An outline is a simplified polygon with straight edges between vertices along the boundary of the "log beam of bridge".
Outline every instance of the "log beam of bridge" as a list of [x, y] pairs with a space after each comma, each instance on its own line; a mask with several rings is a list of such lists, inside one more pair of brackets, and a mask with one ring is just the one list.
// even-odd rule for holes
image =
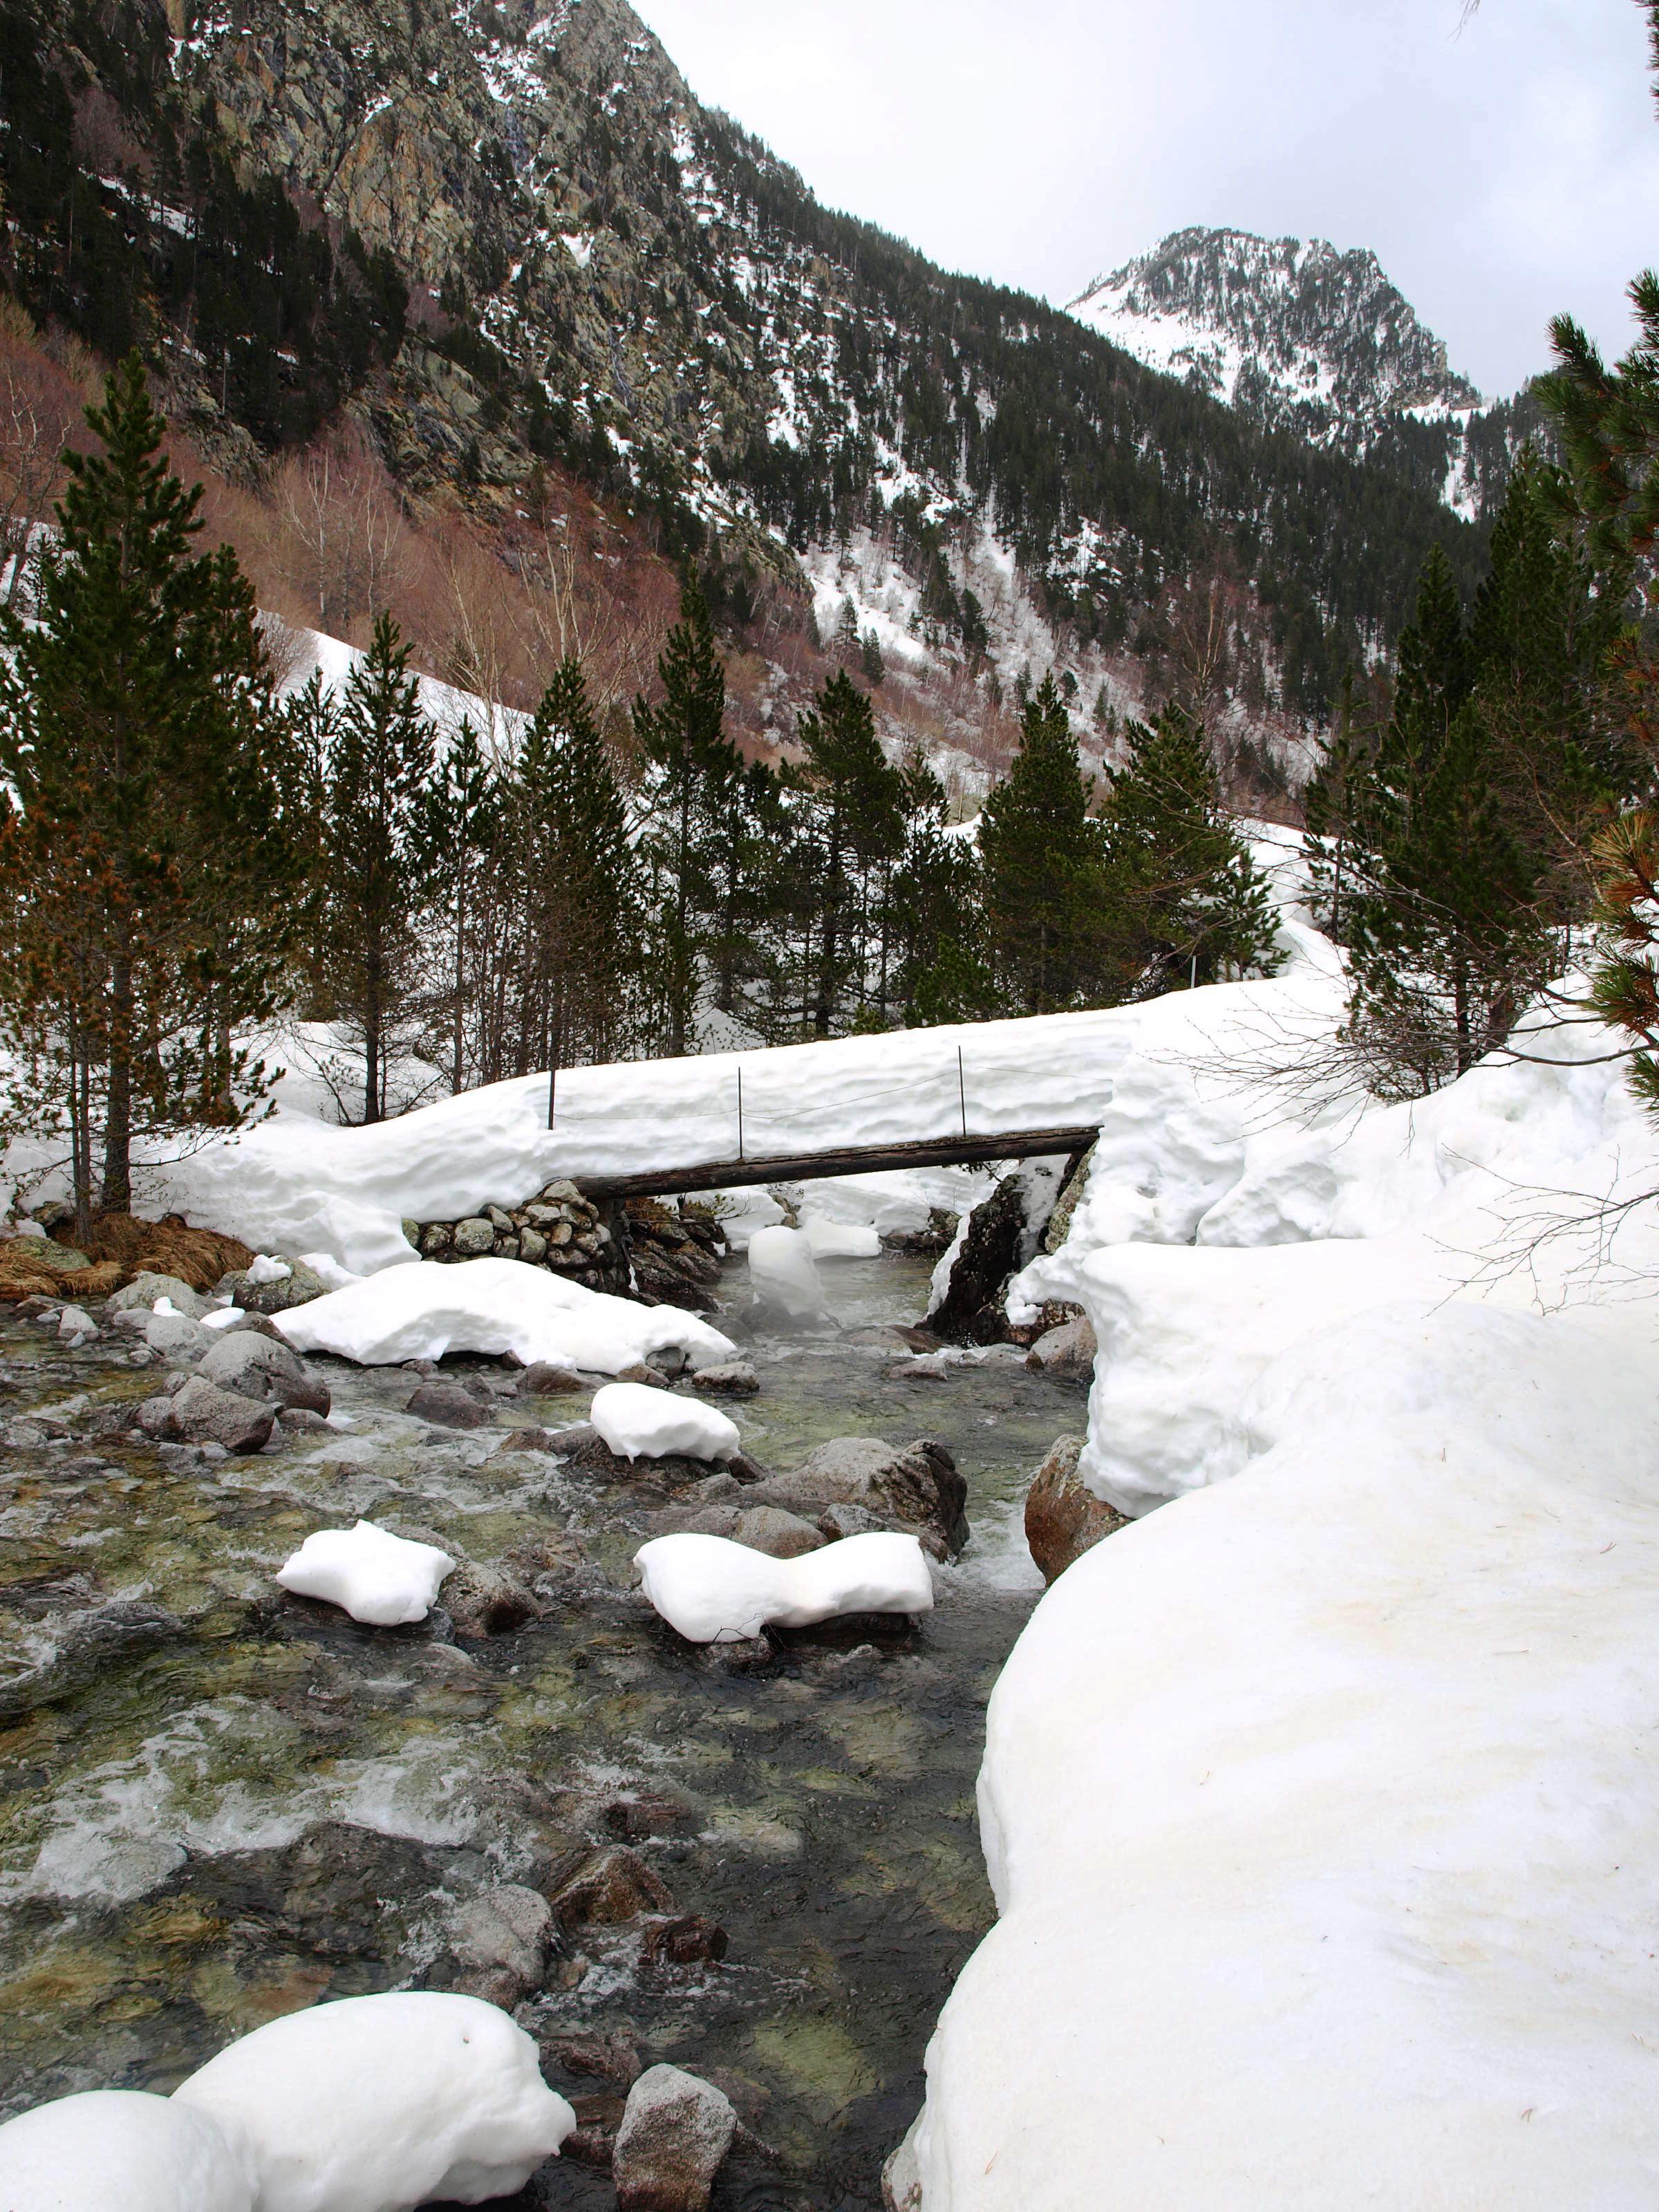
[[584, 1195], [594, 1201], [647, 1196], [655, 1197], [722, 1188], [805, 1181], [882, 1171], [1073, 1154], [1087, 1150], [1098, 1139], [1098, 1127], [1091, 1125], [903, 1142], [758, 1158], [732, 1159], [617, 1176], [579, 1176], [574, 1179]]

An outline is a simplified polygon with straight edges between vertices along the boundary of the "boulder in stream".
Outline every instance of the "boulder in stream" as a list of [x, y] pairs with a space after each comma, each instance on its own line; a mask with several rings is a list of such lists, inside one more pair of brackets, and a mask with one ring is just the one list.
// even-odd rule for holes
[[216, 1444], [232, 1455], [257, 1453], [270, 1441], [276, 1421], [276, 1408], [220, 1387], [198, 1375], [191, 1376], [179, 1389], [147, 1401], [138, 1410], [138, 1425], [155, 1439], [193, 1444]]
[[434, 1376], [422, 1381], [406, 1402], [405, 1410], [412, 1416], [434, 1425], [457, 1430], [470, 1430], [488, 1425], [492, 1417], [491, 1407], [461, 1383], [445, 1377]]
[[729, 2099], [716, 2086], [672, 2065], [658, 2064], [647, 2070], [630, 2089], [615, 2144], [612, 2167], [620, 2212], [706, 2212], [715, 2177], [731, 2147], [738, 2118]]
[[1027, 1548], [1050, 1584], [1078, 1558], [1103, 1539], [1127, 1525], [1127, 1517], [1088, 1489], [1076, 1472], [1085, 1441], [1079, 1437], [1062, 1437], [1052, 1446], [1032, 1481], [1024, 1510]]
[[896, 1528], [921, 1536], [927, 1548], [940, 1558], [960, 1549], [967, 1539], [966, 1485], [946, 1447], [929, 1438], [899, 1446], [872, 1437], [844, 1437], [824, 1443], [790, 1474], [771, 1476], [753, 1489], [747, 1503], [777, 1505], [816, 1522], [830, 1505], [861, 1506], [881, 1528]]
[[666, 1886], [645, 1859], [627, 1846], [616, 1845], [598, 1851], [555, 1890], [550, 1900], [554, 1914], [562, 1925], [615, 1924], [628, 1921], [643, 1912], [672, 1911], [674, 1900]]
[[1062, 1380], [1091, 1381], [1098, 1347], [1095, 1329], [1086, 1316], [1079, 1316], [1045, 1332], [1036, 1339], [1027, 1355], [1026, 1366]]
[[458, 1909], [452, 1923], [450, 1941], [459, 1970], [453, 1986], [459, 1993], [475, 1996], [509, 2011], [524, 1996], [542, 1988], [555, 1926], [552, 1909], [546, 1899], [524, 1884], [501, 1883], [483, 1890]]
[[328, 1388], [289, 1347], [258, 1334], [236, 1332], [215, 1343], [201, 1359], [197, 1372], [201, 1378], [258, 1402], [271, 1402], [283, 1408], [302, 1408], [324, 1418], [331, 1412], [331, 1397]]

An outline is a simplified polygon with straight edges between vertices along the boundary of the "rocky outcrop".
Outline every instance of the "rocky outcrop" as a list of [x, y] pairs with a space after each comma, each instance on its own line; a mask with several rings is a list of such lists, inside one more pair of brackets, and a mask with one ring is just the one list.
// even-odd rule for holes
[[1006, 1176], [971, 1212], [962, 1243], [951, 1262], [943, 1293], [927, 1314], [927, 1328], [946, 1343], [986, 1345], [1011, 1340], [1005, 1301], [1009, 1279], [1036, 1255], [1061, 1190], [1073, 1181], [1080, 1158], [1067, 1163], [1030, 1161]]
[[1085, 1439], [1065, 1436], [1055, 1442], [1034, 1477], [1024, 1507], [1024, 1528], [1029, 1551], [1048, 1583], [1052, 1583], [1077, 1558], [1127, 1523], [1127, 1518], [1088, 1489], [1077, 1473]]

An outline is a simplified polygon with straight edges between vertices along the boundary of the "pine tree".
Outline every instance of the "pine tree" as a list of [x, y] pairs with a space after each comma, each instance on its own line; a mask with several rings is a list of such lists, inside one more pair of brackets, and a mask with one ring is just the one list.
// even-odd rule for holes
[[1622, 583], [1608, 590], [1553, 527], [1562, 488], [1556, 474], [1528, 454], [1519, 462], [1492, 536], [1492, 567], [1467, 624], [1443, 558], [1425, 563], [1413, 620], [1401, 638], [1395, 698], [1357, 806], [1348, 934], [1353, 954], [1350, 1036], [1380, 1091], [1413, 1096], [1455, 1078], [1504, 1041], [1527, 1000], [1566, 963], [1571, 927], [1588, 915], [1585, 847], [1610, 816], [1631, 757], [1601, 708], [1602, 668], [1621, 620]]
[[1107, 901], [1125, 993], [1145, 998], [1179, 987], [1234, 978], [1249, 970], [1272, 973], [1277, 919], [1269, 890], [1223, 805], [1216, 768], [1203, 732], [1180, 708], [1170, 706], [1151, 725], [1129, 722], [1127, 763], [1112, 775], [1104, 821], [1107, 847]]
[[1363, 865], [1362, 854], [1365, 824], [1372, 810], [1373, 735], [1360, 729], [1352, 671], [1345, 675], [1332, 731], [1319, 740], [1317, 759], [1303, 793], [1304, 860], [1308, 872], [1310, 908], [1328, 935], [1339, 944], [1346, 941], [1350, 905]]
[[815, 928], [807, 962], [806, 1011], [811, 1033], [823, 1038], [839, 1031], [847, 1000], [860, 1006], [869, 1000], [872, 955], [870, 879], [896, 862], [904, 839], [902, 778], [882, 752], [870, 700], [842, 671], [829, 680], [811, 712], [802, 716], [798, 732], [803, 761], [792, 781], [803, 797], [798, 827], [811, 886]]
[[927, 1026], [988, 1018], [999, 1011], [995, 990], [986, 959], [982, 875], [975, 847], [966, 836], [948, 832], [945, 793], [937, 776], [916, 752], [901, 769], [906, 839], [892, 893], [897, 965], [894, 988], [907, 1025]]
[[658, 664], [664, 699], [655, 706], [638, 699], [634, 710], [635, 732], [646, 765], [641, 790], [649, 818], [641, 854], [653, 877], [654, 941], [651, 965], [666, 1050], [677, 1056], [689, 1049], [700, 981], [712, 965], [716, 1003], [731, 1012], [748, 947], [751, 891], [764, 855], [761, 818], [766, 792], [763, 779], [746, 772], [741, 756], [725, 733], [726, 684], [706, 601], [694, 580], [683, 592], [680, 622], [671, 632]]
[[361, 1040], [363, 1054], [363, 1121], [372, 1123], [386, 1117], [390, 1059], [418, 1009], [422, 981], [418, 914], [427, 888], [422, 817], [434, 763], [434, 738], [397, 625], [384, 614], [376, 620], [368, 652], [353, 668], [340, 700], [325, 786], [324, 830], [327, 897], [322, 950], [324, 977], [333, 1011]]
[[[1534, 388], [1556, 423], [1566, 459], [1566, 477], [1558, 501], [1561, 524], [1573, 550], [1605, 579], [1604, 593], [1611, 599], [1634, 572], [1641, 574], [1646, 624], [1632, 626], [1609, 644], [1600, 705], [1625, 748], [1618, 813], [1593, 836], [1589, 854], [1601, 953], [1592, 976], [1594, 1003], [1631, 1048], [1633, 1086], [1659, 1114], [1659, 666], [1649, 641], [1659, 592], [1650, 569], [1659, 536], [1659, 274], [1648, 270], [1630, 286], [1638, 337], [1625, 359], [1610, 368], [1581, 327], [1568, 316], [1551, 325], [1557, 368]], [[1659, 4], [1649, 0], [1654, 75], [1659, 81]]]
[[483, 880], [493, 862], [501, 800], [499, 781], [470, 719], [464, 718], [429, 786], [419, 796], [416, 820], [419, 872], [427, 883], [433, 912], [447, 936], [447, 1045], [452, 1091], [459, 1093], [466, 1081], [469, 1001], [476, 984], [476, 935]]
[[1091, 795], [1070, 721], [1051, 677], [1024, 708], [1020, 746], [1006, 776], [987, 799], [979, 830], [989, 960], [1005, 1004], [1024, 1013], [1039, 1013], [1095, 1001], [1111, 988], [1107, 945], [1103, 842], [1100, 825], [1090, 815]]
[[135, 1138], [203, 1118], [236, 1120], [258, 1095], [264, 1076], [230, 1045], [234, 1025], [270, 1013], [282, 989], [293, 872], [283, 790], [270, 737], [276, 718], [251, 590], [228, 549], [198, 554], [200, 487], [187, 492], [161, 452], [165, 434], [136, 353], [113, 372], [87, 418], [102, 451], [64, 456], [69, 477], [55, 539], [40, 554], [36, 621], [0, 617], [0, 780], [7, 786], [0, 901], [8, 940], [0, 995], [8, 1040], [47, 1085], [46, 1119], [69, 1130], [80, 1226], [89, 1225], [100, 1148], [103, 1209], [129, 1211]]
[[536, 1064], [554, 1067], [620, 1057], [629, 1042], [641, 956], [641, 929], [625, 802], [578, 662], [568, 657], [553, 675], [515, 765], [509, 811], [514, 825], [515, 860], [527, 923], [527, 978], [535, 1000]]

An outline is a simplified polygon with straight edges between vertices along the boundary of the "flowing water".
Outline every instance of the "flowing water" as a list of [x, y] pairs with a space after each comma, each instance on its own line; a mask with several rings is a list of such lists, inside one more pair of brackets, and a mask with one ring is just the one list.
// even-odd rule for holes
[[[407, 1418], [410, 1375], [319, 1362], [351, 1428], [209, 1468], [163, 1463], [147, 1446], [85, 1441], [99, 1404], [155, 1387], [106, 1342], [65, 1352], [27, 1321], [0, 1322], [0, 1426], [40, 1413], [70, 1433], [0, 1455], [0, 2112], [86, 2086], [168, 2088], [232, 2037], [316, 1999], [443, 1980], [453, 1909], [491, 1881], [547, 1879], [586, 1844], [624, 1840], [651, 1863], [675, 1903], [728, 1931], [724, 1962], [653, 1972], [627, 1924], [568, 1936], [523, 2020], [549, 2053], [548, 2078], [573, 2096], [605, 2085], [560, 2072], [562, 2039], [611, 2034], [721, 2082], [762, 2143], [728, 2164], [715, 2204], [818, 2211], [879, 2205], [879, 2166], [918, 2108], [925, 2041], [953, 1978], [992, 1917], [973, 1814], [985, 1698], [1041, 1587], [1019, 1540], [1018, 1498], [1048, 1444], [1083, 1419], [1083, 1391], [1029, 1372], [1006, 1347], [929, 1376], [896, 1352], [816, 1340], [757, 1343], [762, 1395], [734, 1408], [751, 1456], [784, 1471], [832, 1436], [938, 1437], [967, 1474], [973, 1539], [959, 1563], [938, 1570], [939, 1607], [924, 1622], [873, 1638], [832, 1629], [781, 1639], [769, 1661], [685, 1646], [630, 1588], [629, 1560], [663, 1495], [600, 1486], [545, 1452], [501, 1454], [505, 1427], [574, 1418], [581, 1403], [501, 1399], [492, 1430], [456, 1435]], [[362, 1515], [534, 1578], [545, 1615], [511, 1634], [458, 1646], [445, 1620], [383, 1632], [276, 1592], [271, 1571], [309, 1530]], [[927, 1263], [891, 1255], [830, 1270], [832, 1300], [846, 1326], [919, 1316]], [[515, 2204], [613, 2206], [606, 2176], [561, 2160]]]

